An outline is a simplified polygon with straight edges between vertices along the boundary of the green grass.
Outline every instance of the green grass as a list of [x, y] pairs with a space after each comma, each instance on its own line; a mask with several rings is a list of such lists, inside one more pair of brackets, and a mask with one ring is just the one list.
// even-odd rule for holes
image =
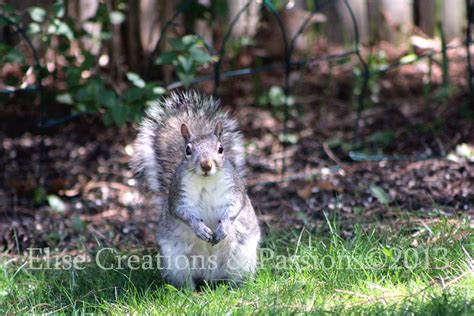
[[[357, 225], [344, 233], [336, 225], [327, 223], [314, 232], [303, 230], [266, 233], [259, 269], [256, 278], [235, 289], [221, 284], [215, 289], [205, 288], [200, 292], [191, 292], [163, 284], [158, 270], [128, 269], [101, 270], [95, 263], [84, 263], [85, 270], [64, 269], [60, 270], [31, 270], [23, 257], [8, 263], [8, 256], [3, 256], [4, 260], [0, 260], [0, 314], [25, 312], [32, 313], [67, 313], [76, 312], [180, 314], [185, 313], [199, 314], [250, 313], [301, 313], [396, 314], [458, 315], [474, 313], [474, 285], [473, 266], [474, 235], [468, 221], [450, 221], [443, 219], [436, 222], [405, 225], [402, 229], [381, 226], [370, 229]], [[118, 263], [110, 254], [101, 260], [102, 264]], [[149, 251], [144, 250], [133, 253], [138, 255], [157, 254]], [[116, 252], [128, 259], [132, 253]], [[339, 237], [350, 234], [348, 238]]]

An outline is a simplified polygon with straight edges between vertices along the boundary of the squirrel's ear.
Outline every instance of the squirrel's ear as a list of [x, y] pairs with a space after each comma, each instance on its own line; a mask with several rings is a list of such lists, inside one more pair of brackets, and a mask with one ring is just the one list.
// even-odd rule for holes
[[191, 133], [188, 127], [185, 123], [182, 123], [181, 128], [181, 134], [185, 140], [187, 143], [191, 137]]
[[220, 141], [221, 137], [223, 130], [223, 126], [221, 121], [218, 121], [216, 125], [214, 133]]

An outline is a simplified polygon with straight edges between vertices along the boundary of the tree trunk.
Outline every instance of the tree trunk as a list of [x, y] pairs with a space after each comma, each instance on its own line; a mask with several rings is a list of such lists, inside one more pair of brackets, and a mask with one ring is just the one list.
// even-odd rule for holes
[[395, 44], [398, 44], [406, 41], [408, 36], [411, 35], [413, 27], [413, 0], [399, 0], [395, 1], [391, 0], [382, 0], [381, 13], [383, 17], [384, 23], [382, 30], [381, 38], [389, 41]]
[[457, 37], [463, 36], [466, 25], [466, 5], [465, 0], [443, 0], [441, 20], [444, 33], [447, 41], [449, 41]]
[[[242, 13], [237, 21], [233, 27], [231, 33], [233, 37], [247, 36], [251, 37], [255, 35], [258, 26], [259, 18], [260, 3], [257, 1], [251, 1], [251, 2], [247, 9]], [[249, 0], [228, 0], [229, 12], [229, 23], [231, 23], [243, 7], [247, 4]]]
[[[331, 5], [323, 12], [326, 12], [328, 18], [327, 29], [328, 38], [333, 42], [338, 43], [342, 43], [355, 40], [355, 29], [350, 12], [343, 0], [336, 0], [333, 5]], [[352, 0], [348, 1], [356, 22], [360, 41], [367, 44], [369, 37], [368, 8], [366, 0]]]
[[[161, 31], [167, 22], [171, 19], [175, 12], [177, 3], [175, 1], [157, 0], [142, 0], [140, 3], [140, 38], [143, 50], [143, 54], [145, 66], [148, 68], [150, 56], [157, 44], [160, 36]], [[171, 70], [166, 66], [162, 68], [162, 79], [168, 83], [171, 79]], [[168, 37], [165, 33], [165, 37], [160, 44], [159, 51], [164, 51], [168, 45], [167, 39]], [[145, 74], [150, 70], [144, 69]]]
[[127, 15], [125, 32], [126, 34], [126, 48], [128, 64], [130, 70], [134, 72], [138, 72], [142, 69], [143, 65], [143, 52], [141, 43], [140, 38], [140, 30], [139, 26], [140, 20], [140, 3], [137, 1], [130, 1]]
[[[145, 56], [148, 56], [153, 50], [158, 40], [160, 32], [160, 14], [163, 8], [160, 4], [165, 1], [155, 0], [141, 0], [140, 3], [140, 21], [139, 19], [140, 37], [141, 45], [143, 49]], [[165, 5], [167, 3], [162, 3]]]
[[100, 41], [98, 40], [100, 36], [101, 28], [100, 23], [91, 23], [89, 22], [85, 23], [83, 22], [91, 17], [95, 15], [99, 4], [99, 0], [78, 0], [77, 5], [78, 10], [77, 15], [80, 22], [85, 24], [82, 27], [92, 35], [94, 39], [87, 38], [85, 37], [81, 39], [83, 47], [88, 50], [94, 54], [98, 54], [100, 50]]
[[434, 0], [419, 0], [415, 1], [415, 7], [416, 18], [415, 16], [416, 23], [424, 33], [430, 37], [433, 37], [436, 25], [436, 4]]
[[[211, 28], [207, 22], [208, 21], [198, 20], [196, 23], [195, 28], [195, 32], [201, 36], [209, 45], [213, 46], [213, 42], [212, 25]], [[198, 2], [203, 5], [208, 6], [212, 5], [211, 4], [211, 0], [199, 0]]]

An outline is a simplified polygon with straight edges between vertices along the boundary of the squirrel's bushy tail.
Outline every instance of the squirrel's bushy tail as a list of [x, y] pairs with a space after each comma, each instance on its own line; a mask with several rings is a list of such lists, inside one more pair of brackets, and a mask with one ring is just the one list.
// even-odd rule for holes
[[138, 135], [134, 145], [134, 154], [130, 164], [140, 186], [144, 193], [158, 193], [167, 194], [177, 167], [183, 158], [185, 144], [180, 132], [181, 124], [186, 123], [194, 135], [209, 134], [213, 132], [218, 121], [222, 122], [223, 126], [222, 142], [226, 151], [226, 158], [230, 160], [241, 175], [245, 175], [245, 166], [243, 142], [241, 133], [237, 130], [237, 122], [226, 113], [220, 110], [218, 101], [209, 97], [205, 97], [193, 91], [177, 93], [174, 92], [168, 97], [149, 108], [140, 126]]

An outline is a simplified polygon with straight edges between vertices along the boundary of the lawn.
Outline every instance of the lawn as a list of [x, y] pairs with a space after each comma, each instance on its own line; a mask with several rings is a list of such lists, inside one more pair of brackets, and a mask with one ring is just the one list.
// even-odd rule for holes
[[[238, 287], [220, 285], [214, 288], [204, 287], [199, 293], [177, 289], [161, 282], [159, 269], [149, 269], [147, 258], [156, 256], [156, 250], [109, 250], [101, 252], [100, 264], [108, 270], [100, 269], [95, 259], [100, 247], [93, 250], [79, 249], [69, 254], [56, 254], [52, 249], [49, 262], [5, 255], [0, 259], [0, 313], [54, 313], [91, 312], [121, 314], [130, 313], [180, 314], [185, 313], [200, 314], [295, 313], [310, 312], [316, 314], [331, 313], [346, 314], [451, 314], [474, 314], [474, 283], [473, 264], [474, 236], [468, 218], [442, 218], [438, 217], [420, 219], [410, 218], [403, 225], [381, 224], [371, 227], [358, 222], [349, 228], [340, 227], [337, 220], [328, 218], [324, 224], [311, 231], [304, 228], [292, 231], [267, 230], [262, 247], [259, 270], [255, 278]], [[81, 264], [75, 269], [67, 265], [74, 258]], [[87, 257], [93, 261], [84, 263], [78, 260]], [[134, 264], [128, 269], [124, 263], [128, 260]]]

